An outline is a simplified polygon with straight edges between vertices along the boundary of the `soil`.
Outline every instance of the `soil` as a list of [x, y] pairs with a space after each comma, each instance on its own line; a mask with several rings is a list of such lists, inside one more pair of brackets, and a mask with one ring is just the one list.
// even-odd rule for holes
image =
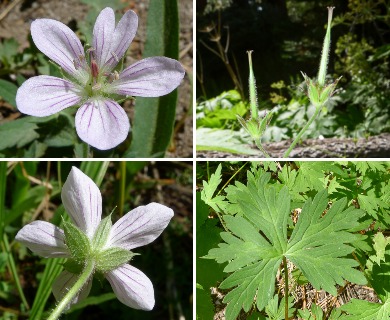
[[[366, 286], [354, 285], [349, 283], [344, 287], [338, 287], [339, 294], [336, 298], [322, 290], [320, 291], [313, 288], [310, 284], [296, 287], [291, 294], [294, 298], [294, 305], [301, 309], [310, 309], [312, 304], [320, 306], [324, 313], [329, 316], [333, 309], [338, 308], [347, 303], [352, 299], [357, 299], [364, 300], [375, 303], [379, 303], [380, 301], [372, 288]], [[211, 294], [215, 308], [215, 314], [213, 320], [225, 320], [226, 305], [222, 302], [225, 296], [229, 291], [220, 289], [213, 287], [211, 290]], [[237, 319], [240, 320], [244, 320], [248, 318], [253, 311], [246, 313], [242, 309]], [[283, 281], [281, 279], [277, 286], [283, 290]], [[300, 320], [300, 317], [294, 317], [290, 320]]]
[[[39, 18], [48, 18], [57, 20], [62, 22], [74, 29], [77, 25], [77, 21], [82, 21], [86, 16], [89, 8], [78, 0], [15, 0], [13, 1], [8, 0], [0, 2], [0, 41], [3, 39], [15, 38], [20, 45], [20, 51], [29, 46], [27, 39], [30, 33], [30, 25], [33, 20]], [[178, 103], [176, 113], [176, 118], [173, 138], [166, 157], [192, 158], [193, 148], [192, 87], [190, 80], [192, 76], [193, 62], [193, 43], [192, 38], [193, 12], [192, 8], [193, 4], [193, 0], [179, 0], [180, 33], [179, 54], [179, 60], [185, 68], [187, 75], [178, 89]], [[132, 9], [139, 15], [139, 27], [135, 38], [128, 52], [126, 66], [138, 60], [142, 57], [143, 48], [146, 35], [146, 25], [149, 0], [121, 0], [126, 3], [126, 9]], [[124, 106], [126, 111], [131, 117], [134, 111], [131, 103]], [[14, 114], [9, 114], [10, 120], [18, 117]]]
[[[345, 138], [308, 139], [297, 145], [290, 154], [289, 158], [388, 158], [390, 155], [390, 133], [384, 133], [377, 136], [357, 139]], [[278, 158], [282, 158], [284, 153], [292, 143], [291, 139], [273, 143], [266, 143], [262, 146], [269, 153], [271, 157]], [[212, 151], [197, 152], [197, 157], [202, 158], [264, 158], [263, 154], [259, 151], [259, 155], [240, 155], [223, 152]], [[256, 146], [252, 146], [253, 150], [257, 150]]]

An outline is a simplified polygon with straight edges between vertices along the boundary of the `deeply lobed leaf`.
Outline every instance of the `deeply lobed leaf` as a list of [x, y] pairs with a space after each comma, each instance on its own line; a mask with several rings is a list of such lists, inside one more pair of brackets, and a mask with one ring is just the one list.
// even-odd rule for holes
[[220, 196], [212, 197], [215, 192], [218, 186], [221, 182], [222, 180], [221, 175], [222, 165], [220, 164], [217, 169], [215, 173], [211, 175], [209, 182], [203, 181], [203, 187], [204, 187], [201, 193], [201, 199], [207, 204], [211, 207], [217, 212], [221, 212], [221, 208], [223, 208], [223, 201], [225, 198], [224, 196]]
[[359, 239], [362, 236], [349, 233], [349, 229], [357, 226], [359, 218], [365, 213], [352, 207], [345, 209], [348, 200], [342, 199], [334, 202], [329, 209], [327, 191], [323, 190], [316, 195], [313, 200], [309, 199], [305, 202], [297, 223], [289, 239], [287, 227], [290, 211], [290, 196], [287, 188], [269, 184], [270, 174], [266, 173], [259, 176], [249, 172], [247, 186], [239, 183], [227, 190], [227, 199], [230, 203], [235, 204], [238, 211], [236, 216], [223, 216], [224, 222], [230, 232], [222, 232], [221, 236], [224, 242], [219, 244], [218, 248], [211, 249], [206, 257], [214, 259], [219, 263], [229, 262], [224, 271], [233, 273], [221, 283], [220, 288], [224, 289], [233, 288], [225, 297], [224, 302], [228, 304], [226, 311], [226, 319], [235, 319], [242, 308], [246, 311], [250, 309], [255, 299], [258, 310], [262, 310], [268, 303], [274, 294], [275, 286], [275, 277], [283, 257], [287, 258], [295, 264], [316, 289], [323, 289], [332, 294], [337, 295], [336, 284], [342, 285], [345, 279], [358, 284], [365, 284], [366, 280], [362, 273], [353, 268], [359, 264], [354, 260], [347, 256], [354, 250], [350, 243]]

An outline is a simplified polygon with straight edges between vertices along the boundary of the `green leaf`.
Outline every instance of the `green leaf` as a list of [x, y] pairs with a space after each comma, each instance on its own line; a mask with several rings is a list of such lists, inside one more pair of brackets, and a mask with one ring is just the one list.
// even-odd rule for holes
[[330, 318], [326, 318], [324, 313], [320, 306], [316, 305], [317, 304], [312, 304], [311, 307], [311, 311], [307, 310], [309, 309], [298, 310], [298, 314], [300, 318], [300, 319], [307, 320], [326, 320], [324, 319], [332, 320], [339, 319], [341, 315], [341, 311], [338, 309], [333, 309], [329, 317]]
[[375, 249], [376, 253], [375, 260], [378, 265], [379, 263], [380, 265], [381, 261], [385, 261], [385, 250], [388, 243], [389, 245], [390, 241], [390, 238], [385, 238], [383, 234], [384, 233], [378, 232], [379, 233], [375, 234], [373, 241], [373, 248]]
[[[124, 155], [124, 157], [163, 157], [165, 152], [169, 145], [171, 139], [175, 117], [177, 98], [177, 89], [169, 94], [158, 98], [137, 98], [136, 102], [131, 146]], [[177, 0], [166, 0], [164, 1], [151, 1], [148, 8], [147, 33], [143, 57], [160, 56], [164, 56], [178, 60], [179, 40], [179, 25]]]
[[224, 298], [224, 302], [228, 304], [226, 311], [226, 319], [235, 319], [242, 308], [248, 313], [255, 299], [258, 310], [262, 310], [274, 295], [275, 285], [275, 277], [283, 257], [294, 263], [317, 290], [323, 289], [332, 294], [337, 295], [336, 284], [343, 285], [345, 279], [354, 283], [365, 284], [366, 280], [363, 274], [354, 268], [359, 265], [356, 261], [348, 256], [355, 249], [348, 244], [362, 237], [346, 231], [358, 224], [358, 219], [363, 216], [364, 212], [353, 207], [345, 208], [347, 202], [345, 198], [334, 202], [328, 210], [328, 199], [326, 190], [319, 192], [313, 200], [309, 198], [304, 204], [297, 223], [290, 237], [288, 237], [287, 226], [290, 213], [290, 196], [287, 187], [272, 186], [268, 183], [271, 176], [268, 172], [257, 177], [255, 174], [248, 174], [248, 181], [247, 186], [237, 183], [235, 191], [228, 194], [226, 199], [230, 201], [230, 194], [234, 194], [233, 200], [241, 211], [235, 216], [223, 216], [225, 223], [230, 232], [222, 232], [221, 236], [224, 242], [219, 244], [219, 248], [215, 248], [209, 251], [207, 258], [214, 259], [219, 263], [228, 262], [224, 272], [234, 272], [221, 283], [220, 287], [224, 289], [233, 288]]
[[379, 297], [383, 301], [390, 300], [390, 283], [389, 279], [390, 271], [390, 248], [385, 251], [384, 257], [384, 261], [380, 264], [373, 264], [372, 269], [370, 275], [370, 281], [375, 292]]
[[73, 112], [69, 109], [58, 114], [49, 121], [38, 125], [37, 133], [42, 137], [45, 144], [50, 147], [66, 147], [73, 146], [78, 140], [74, 126], [74, 117], [66, 113], [69, 112]]
[[3, 42], [0, 42], [0, 59], [4, 64], [9, 65], [13, 61], [15, 57], [18, 53], [19, 43], [13, 38], [9, 39], [4, 39]]
[[0, 95], [2, 98], [13, 106], [16, 107], [16, 103], [15, 98], [16, 98], [16, 94], [18, 87], [14, 84], [11, 82], [1, 79], [0, 80]]
[[359, 236], [345, 231], [359, 224], [358, 219], [364, 215], [364, 211], [349, 207], [344, 210], [348, 200], [344, 198], [333, 203], [331, 207], [322, 218], [322, 215], [328, 204], [327, 194], [325, 190], [316, 195], [313, 201], [309, 198], [303, 207], [298, 221], [291, 236], [285, 256], [301, 269], [303, 273], [315, 288], [319, 290], [321, 288], [335, 296], [338, 294], [334, 284], [344, 285], [343, 279], [359, 284], [365, 284], [366, 280], [362, 273], [354, 269], [358, 264], [354, 259], [344, 257], [354, 251], [353, 247], [347, 245], [360, 238]]
[[203, 187], [204, 187], [201, 193], [201, 199], [207, 204], [211, 207], [217, 212], [221, 212], [221, 209], [223, 209], [223, 200], [226, 198], [223, 196], [219, 196], [213, 197], [214, 194], [218, 186], [221, 182], [222, 181], [221, 176], [222, 165], [220, 163], [215, 173], [211, 175], [209, 182], [203, 181]]
[[37, 127], [38, 129], [37, 123], [41, 121], [42, 118], [30, 117], [23, 118], [12, 121], [5, 123], [0, 126], [0, 135], [3, 139], [0, 139], [0, 150], [3, 150], [7, 148], [14, 147], [21, 148], [39, 137], [39, 135], [36, 131]]
[[390, 298], [384, 304], [374, 303], [368, 301], [355, 299], [351, 299], [351, 301], [344, 305], [340, 307], [341, 310], [347, 312], [349, 315], [342, 318], [348, 320], [380, 320], [389, 319], [390, 315]]
[[[282, 299], [281, 300], [279, 305], [278, 300], [278, 296], [276, 293], [273, 298], [269, 301], [268, 305], [265, 307], [265, 311], [267, 314], [269, 318], [266, 319], [271, 320], [284, 320], [285, 318], [285, 302], [284, 298]], [[294, 302], [294, 298], [292, 297], [288, 297], [288, 306], [289, 308], [288, 313], [289, 317], [292, 317], [293, 315], [294, 310], [292, 309]]]
[[227, 152], [237, 154], [258, 155], [260, 151], [250, 148], [247, 144], [252, 142], [252, 140], [245, 141], [240, 132], [229, 130], [219, 130], [207, 128], [198, 128], [196, 131], [196, 147], [197, 151], [205, 151], [209, 150], [216, 151]]

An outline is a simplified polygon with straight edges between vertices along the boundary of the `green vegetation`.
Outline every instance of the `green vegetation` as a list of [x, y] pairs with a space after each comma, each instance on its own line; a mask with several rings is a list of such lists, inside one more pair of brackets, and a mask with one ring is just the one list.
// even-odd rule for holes
[[[227, 320], [234, 320], [240, 315], [253, 319], [294, 319], [298, 316], [304, 319], [364, 319], [383, 320], [390, 316], [390, 289], [388, 280], [390, 259], [390, 200], [390, 162], [346, 162], [250, 162], [198, 163], [197, 172], [198, 184], [202, 189], [197, 196], [197, 300], [197, 315], [199, 319], [210, 319], [214, 312], [209, 289], [217, 287], [226, 305], [225, 314]], [[319, 305], [315, 299], [311, 298], [308, 291], [313, 290], [312, 296], [323, 294], [333, 301], [352, 286], [357, 290], [360, 284], [369, 287], [376, 297], [376, 302], [356, 299], [348, 300], [339, 308], [331, 303]], [[311, 303], [311, 308], [302, 306], [303, 301]]]

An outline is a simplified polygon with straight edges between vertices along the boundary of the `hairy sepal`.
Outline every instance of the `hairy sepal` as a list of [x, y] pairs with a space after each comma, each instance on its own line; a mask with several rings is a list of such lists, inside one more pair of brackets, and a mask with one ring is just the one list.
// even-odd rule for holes
[[109, 215], [101, 221], [96, 231], [92, 240], [92, 245], [94, 249], [95, 250], [99, 250], [104, 247], [108, 239], [110, 232], [112, 226], [111, 215]]
[[115, 248], [110, 248], [102, 251], [97, 254], [95, 258], [96, 264], [96, 269], [98, 272], [105, 273], [115, 269], [121, 266], [131, 260], [136, 254], [132, 252], [122, 248], [114, 247]]
[[65, 235], [65, 242], [70, 252], [73, 259], [77, 261], [83, 261], [90, 255], [91, 249], [90, 241], [86, 234], [78, 228], [72, 223], [67, 222], [63, 220], [64, 231]]

